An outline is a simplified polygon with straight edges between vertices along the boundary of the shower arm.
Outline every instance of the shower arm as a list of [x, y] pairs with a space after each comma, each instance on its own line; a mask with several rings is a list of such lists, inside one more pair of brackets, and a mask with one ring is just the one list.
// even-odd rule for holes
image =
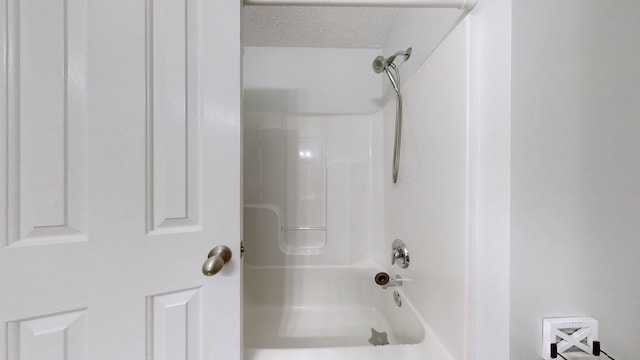
[[[386, 62], [389, 66], [392, 65], [395, 60], [396, 57], [399, 56], [403, 56], [405, 61], [408, 60], [412, 52], [412, 48], [409, 48], [405, 51], [399, 51], [394, 54], [386, 59]], [[397, 73], [397, 68], [396, 71]]]

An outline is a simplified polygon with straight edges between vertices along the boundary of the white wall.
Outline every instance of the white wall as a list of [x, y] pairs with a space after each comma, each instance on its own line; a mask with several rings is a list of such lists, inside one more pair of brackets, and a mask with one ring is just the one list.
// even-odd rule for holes
[[640, 260], [640, 187], [640, 33], [637, 17], [640, 12], [640, 3], [635, 1], [554, 0], [515, 0], [513, 6], [512, 238], [511, 249], [511, 359], [539, 359], [541, 351], [541, 323], [543, 317], [588, 315], [600, 320], [600, 339], [605, 350], [616, 359], [637, 359], [638, 322], [640, 318]]
[[316, 114], [351, 114], [371, 113], [381, 109], [380, 96], [380, 75], [372, 71], [372, 60], [381, 53], [379, 49], [302, 48], [271, 47], [244, 47], [244, 107], [245, 111]]
[[[395, 97], [384, 107], [384, 191], [385, 235], [381, 250], [388, 271], [407, 279], [403, 288], [429, 326], [455, 359], [466, 359], [466, 335], [468, 308], [468, 228], [467, 205], [469, 193], [469, 158], [468, 95], [471, 28], [470, 21], [465, 20], [452, 32], [412, 77], [407, 79], [402, 89], [404, 101], [403, 134], [399, 176], [397, 184], [392, 183], [391, 174], [395, 117]], [[411, 255], [411, 265], [405, 270], [389, 264], [391, 242], [397, 238], [402, 239], [408, 247]]]

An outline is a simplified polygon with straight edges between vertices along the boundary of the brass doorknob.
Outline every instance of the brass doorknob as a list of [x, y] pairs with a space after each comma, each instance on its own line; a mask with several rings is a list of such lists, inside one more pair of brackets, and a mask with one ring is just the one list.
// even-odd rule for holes
[[223, 245], [218, 245], [211, 250], [208, 255], [208, 259], [204, 263], [202, 267], [203, 274], [207, 276], [212, 276], [219, 272], [227, 262], [231, 259], [232, 255], [231, 250], [227, 246]]

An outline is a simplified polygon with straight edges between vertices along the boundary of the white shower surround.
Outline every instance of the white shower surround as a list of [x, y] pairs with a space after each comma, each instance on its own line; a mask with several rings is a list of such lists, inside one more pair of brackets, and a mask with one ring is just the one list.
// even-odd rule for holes
[[394, 239], [402, 239], [412, 253], [411, 265], [408, 269], [390, 268], [404, 277], [413, 278], [416, 283], [405, 287], [406, 295], [413, 300], [420, 314], [455, 359], [468, 359], [468, 334], [473, 328], [473, 262], [474, 254], [473, 201], [475, 181], [473, 158], [475, 154], [473, 124], [470, 114], [470, 54], [473, 41], [473, 22], [468, 18], [455, 28], [411, 78], [405, 79], [402, 91], [404, 101], [402, 150], [398, 183], [393, 185], [391, 177], [395, 110], [395, 101], [388, 102], [383, 111], [384, 133], [384, 243], [379, 249], [383, 256], [379, 261], [386, 265], [388, 252]]
[[[403, 92], [405, 99], [405, 137], [399, 184], [391, 185], [390, 162], [395, 103], [388, 98], [384, 109], [371, 115], [317, 115], [335, 127], [327, 133], [327, 140], [348, 150], [354, 139], [362, 145], [362, 134], [367, 134], [369, 157], [365, 162], [371, 179], [367, 182], [367, 205], [361, 206], [368, 219], [367, 230], [354, 235], [344, 228], [339, 238], [328, 233], [326, 247], [319, 255], [289, 256], [278, 250], [277, 241], [261, 241], [248, 248], [247, 263], [261, 265], [266, 272], [269, 267], [283, 267], [290, 278], [295, 278], [296, 271], [310, 267], [323, 267], [331, 274], [342, 272], [346, 276], [367, 263], [371, 269], [383, 266], [390, 273], [398, 273], [410, 280], [401, 289], [406, 301], [413, 304], [423, 322], [425, 337], [419, 344], [375, 347], [355, 346], [247, 349], [248, 359], [317, 359], [338, 358], [361, 359], [467, 359], [472, 309], [469, 259], [473, 256], [469, 229], [469, 199], [472, 182], [471, 155], [472, 127], [469, 122], [469, 93], [472, 29], [470, 20], [464, 20], [447, 38], [412, 77], [404, 79]], [[388, 266], [390, 243], [397, 237], [402, 238], [412, 252], [412, 266], [406, 270]], [[354, 202], [343, 189], [342, 195], [334, 198], [350, 201], [349, 212], [340, 214], [342, 206], [327, 210], [328, 229], [332, 229], [331, 218], [346, 220], [345, 214], [353, 214]], [[252, 112], [248, 118], [263, 116], [277, 122], [284, 118], [309, 116]], [[293, 283], [282, 283], [275, 288], [292, 295], [298, 291]], [[255, 238], [268, 233], [274, 234], [274, 229], [264, 232], [257, 228], [245, 228], [245, 239], [252, 230]], [[246, 302], [245, 327], [251, 327], [251, 304]], [[314, 285], [332, 292], [332, 282], [315, 281]], [[327, 183], [340, 186], [340, 176], [333, 179], [328, 174]], [[251, 281], [246, 279], [246, 291], [250, 291]], [[364, 276], [362, 281], [373, 282]], [[282, 304], [284, 309], [291, 304]]]

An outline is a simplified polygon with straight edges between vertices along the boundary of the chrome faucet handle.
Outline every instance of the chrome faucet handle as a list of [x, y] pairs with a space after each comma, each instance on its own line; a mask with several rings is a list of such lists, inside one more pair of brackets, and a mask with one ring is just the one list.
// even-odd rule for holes
[[391, 264], [394, 265], [398, 259], [398, 265], [402, 268], [408, 268], [410, 261], [409, 253], [408, 249], [401, 239], [395, 239], [392, 245], [392, 251], [391, 256], [392, 254]]
[[402, 258], [402, 256], [401, 252], [394, 248], [392, 251], [391, 264], [394, 265], [396, 260]]

